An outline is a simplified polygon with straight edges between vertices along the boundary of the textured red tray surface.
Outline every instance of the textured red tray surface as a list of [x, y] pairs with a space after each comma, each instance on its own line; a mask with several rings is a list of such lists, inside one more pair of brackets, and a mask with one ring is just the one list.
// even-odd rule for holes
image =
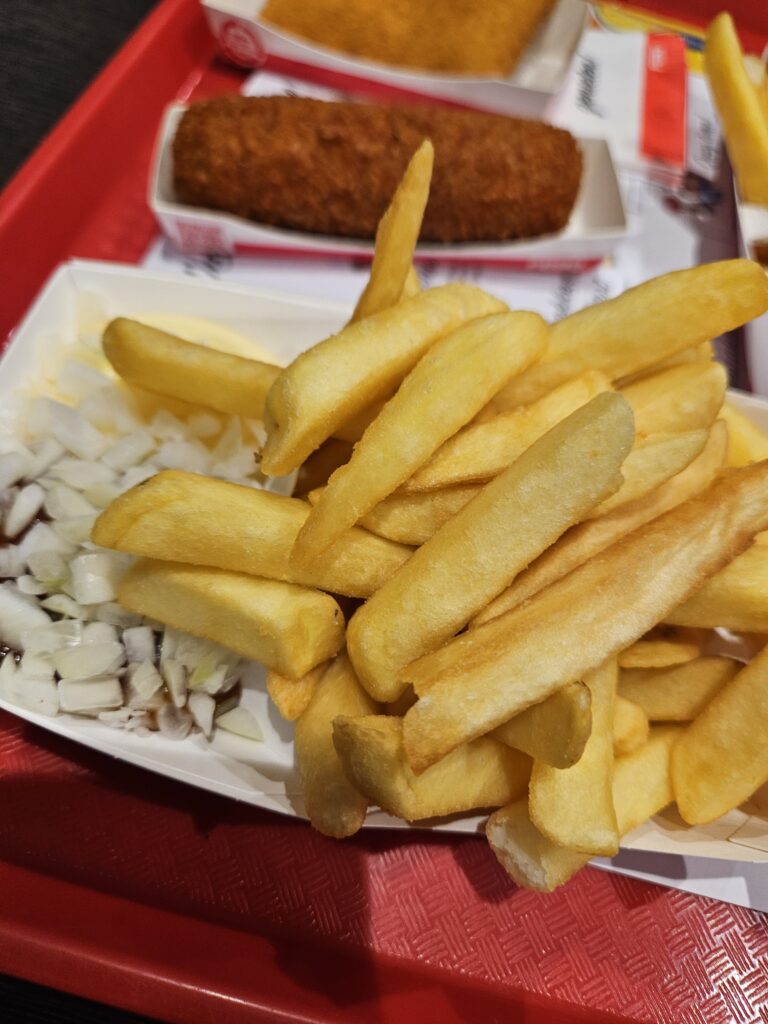
[[[84, 750], [0, 713], [0, 970], [183, 1024], [264, 1020], [400, 1021], [408, 1014], [421, 1021], [594, 1021], [609, 1020], [707, 1022], [768, 1020], [768, 928], [759, 914], [588, 869], [557, 894], [545, 897], [515, 889], [479, 838], [371, 832], [340, 844], [325, 839], [302, 823], [237, 805], [159, 778]], [[195, 0], [166, 0], [0, 196], [0, 340], [15, 323], [55, 264], [73, 255], [136, 261], [155, 231], [144, 197], [147, 170], [160, 110], [173, 98], [233, 89], [238, 73], [213, 61], [213, 47]], [[756, 7], [745, 1], [745, 13], [754, 26]]]

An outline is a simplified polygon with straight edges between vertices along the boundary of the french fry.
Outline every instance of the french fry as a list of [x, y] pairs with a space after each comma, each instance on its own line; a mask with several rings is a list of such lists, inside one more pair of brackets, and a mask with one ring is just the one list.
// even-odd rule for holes
[[701, 265], [663, 275], [628, 290], [618, 297], [581, 310], [552, 325], [547, 351], [541, 361], [510, 382], [498, 395], [496, 401], [507, 408], [531, 403], [564, 381], [590, 369], [600, 370], [613, 381], [638, 372], [662, 360], [735, 328], [768, 310], [768, 278], [758, 264], [744, 258]]
[[298, 469], [296, 483], [293, 490], [293, 497], [305, 498], [311, 491], [324, 487], [332, 472], [349, 459], [352, 449], [352, 443], [336, 438], [330, 438], [314, 452], [307, 459]]
[[541, 834], [551, 841], [567, 848], [594, 855], [613, 856], [618, 850], [619, 835], [612, 797], [614, 708], [618, 672], [615, 659], [611, 658], [583, 679], [591, 692], [592, 730], [580, 759], [569, 768], [559, 769], [540, 761], [534, 761], [529, 786], [529, 813], [532, 822]]
[[623, 388], [621, 392], [633, 409], [636, 431], [639, 436], [668, 433], [673, 434], [710, 427], [722, 407], [727, 383], [725, 368], [719, 362], [711, 361], [683, 364], [643, 378]]
[[633, 643], [748, 545], [753, 536], [768, 526], [768, 463], [736, 469], [714, 483], [705, 493], [664, 514], [618, 542], [518, 608], [452, 640], [441, 649], [414, 662], [400, 673], [421, 698], [404, 717], [404, 740], [409, 762], [418, 773], [456, 746], [488, 731], [570, 682], [576, 680]]
[[446, 439], [468, 422], [509, 378], [539, 357], [546, 343], [547, 329], [544, 320], [534, 313], [507, 313], [481, 318], [464, 325], [434, 345], [405, 379], [395, 396], [385, 406], [358, 443], [349, 462], [334, 473], [298, 536], [291, 556], [296, 563], [307, 563], [329, 547], [344, 531], [392, 493], [420, 467]]
[[[518, 885], [548, 893], [566, 882], [589, 861], [589, 855], [564, 848], [545, 838], [532, 823], [528, 813], [527, 802], [524, 798], [494, 813], [486, 824], [486, 833], [490, 846], [504, 868]], [[671, 750], [680, 733], [678, 726], [652, 728], [648, 743], [633, 753], [616, 759], [613, 778], [613, 798], [619, 835], [623, 837], [669, 804], [673, 798], [669, 766]]]
[[593, 519], [607, 514], [615, 509], [644, 497], [683, 470], [703, 451], [709, 433], [704, 429], [675, 434], [653, 434], [638, 441], [629, 454], [622, 467], [624, 483], [620, 489], [590, 512], [587, 518]]
[[618, 657], [619, 667], [629, 669], [663, 668], [693, 660], [699, 656], [701, 650], [697, 644], [671, 640], [641, 639], [620, 653]]
[[608, 547], [617, 540], [705, 489], [710, 485], [725, 461], [727, 446], [727, 432], [724, 424], [715, 422], [703, 451], [688, 467], [643, 499], [621, 507], [609, 514], [574, 527], [540, 557], [513, 582], [511, 586], [473, 619], [470, 629], [514, 608]]
[[680, 351], [638, 371], [615, 380], [614, 385], [617, 389], [622, 390], [647, 377], [657, 375], [675, 367], [703, 362], [708, 363], [714, 361], [714, 350], [711, 340]]
[[673, 751], [671, 768], [674, 794], [681, 816], [690, 824], [703, 824], [714, 820], [747, 800], [768, 778], [768, 647], [758, 654], [715, 695], [698, 716], [684, 731]]
[[494, 595], [500, 593], [513, 577], [593, 505], [620, 485], [621, 475], [619, 468], [634, 439], [631, 412], [626, 402], [613, 392], [604, 392], [550, 430], [427, 541], [353, 616], [348, 625], [347, 640], [349, 655], [363, 685], [377, 700], [395, 700], [406, 684], [398, 675], [405, 666], [436, 648], [463, 627]]
[[530, 758], [490, 738], [480, 738], [456, 750], [419, 776], [414, 775], [407, 763], [402, 746], [402, 719], [379, 715], [359, 718], [339, 717], [334, 723], [334, 741], [346, 773], [356, 788], [389, 813], [411, 821], [501, 805], [515, 799], [525, 792], [530, 774]]
[[619, 678], [619, 694], [641, 707], [651, 722], [691, 722], [718, 692], [734, 677], [742, 664], [730, 658], [703, 656], [683, 664], [662, 669], [622, 669]]
[[731, 15], [723, 11], [711, 22], [707, 34], [704, 53], [704, 64], [716, 107], [722, 124], [726, 145], [738, 184], [741, 197], [745, 202], [768, 205], [768, 122], [764, 115], [759, 94], [751, 81], [744, 62], [744, 57]]
[[454, 515], [479, 493], [482, 485], [465, 485], [416, 494], [396, 494], [379, 503], [360, 520], [360, 525], [376, 535], [404, 544], [417, 546], [424, 543]]
[[614, 755], [617, 757], [629, 754], [640, 748], [648, 740], [649, 732], [649, 718], [641, 706], [627, 698], [617, 694], [614, 710], [614, 714], [612, 734], [612, 744]]
[[667, 615], [664, 620], [677, 625], [714, 628], [718, 626], [738, 632], [768, 633], [768, 536], [757, 536], [753, 545], [708, 580], [682, 604]]
[[343, 644], [344, 624], [340, 607], [330, 595], [292, 584], [216, 569], [141, 559], [130, 568], [119, 585], [118, 600], [125, 608], [197, 636], [214, 641], [241, 655], [261, 662], [290, 678], [297, 679], [334, 655]]
[[543, 762], [559, 769], [570, 767], [580, 759], [592, 730], [591, 697], [589, 688], [583, 682], [574, 682], [566, 685], [543, 701], [528, 708], [491, 732], [491, 737], [531, 756], [534, 760]]
[[768, 436], [729, 401], [725, 401], [719, 415], [727, 423], [729, 439], [728, 466], [741, 466], [768, 458]]
[[300, 355], [275, 378], [265, 403], [265, 423], [269, 435], [262, 456], [262, 470], [269, 475], [288, 473], [302, 463], [319, 445], [360, 412], [391, 393], [434, 343], [469, 320], [506, 310], [505, 305], [477, 288], [468, 285], [450, 284], [422, 292], [415, 297], [351, 325]]
[[93, 541], [101, 546], [161, 560], [214, 567], [324, 589], [339, 595], [368, 598], [409, 558], [412, 550], [356, 528], [346, 532], [330, 550], [306, 568], [297, 567], [288, 559], [297, 534], [310, 513], [310, 506], [304, 501], [187, 472], [167, 470], [160, 473], [116, 498], [99, 517], [92, 530]]
[[335, 838], [342, 838], [356, 833], [364, 822], [368, 801], [351, 783], [344, 771], [333, 742], [333, 722], [338, 715], [362, 716], [373, 714], [377, 708], [359, 685], [346, 656], [342, 653], [332, 663], [316, 686], [308, 706], [297, 721], [295, 732], [295, 759], [302, 785], [305, 808], [312, 825], [323, 834]]
[[411, 265], [406, 276], [400, 296], [401, 301], [415, 296], [419, 294], [421, 290], [421, 284], [416, 266]]
[[411, 159], [390, 203], [377, 228], [374, 252], [369, 281], [359, 299], [350, 322], [354, 322], [393, 306], [401, 299], [405, 287], [413, 270], [412, 261], [429, 193], [435, 150], [430, 140], [425, 140]]
[[255, 419], [263, 419], [266, 395], [280, 371], [280, 367], [189, 342], [131, 319], [117, 318], [109, 323], [103, 334], [103, 350], [116, 372], [129, 384], [147, 391], [227, 413]]
[[329, 667], [330, 662], [324, 662], [312, 669], [304, 675], [297, 679], [291, 679], [270, 668], [266, 674], [266, 686], [267, 692], [282, 717], [289, 721], [294, 721], [300, 717], [306, 709], [320, 680]]
[[426, 464], [403, 485], [398, 493], [417, 493], [465, 483], [486, 481], [498, 475], [546, 432], [597, 395], [612, 388], [604, 374], [592, 371], [565, 383], [532, 405], [470, 425], [443, 444]]

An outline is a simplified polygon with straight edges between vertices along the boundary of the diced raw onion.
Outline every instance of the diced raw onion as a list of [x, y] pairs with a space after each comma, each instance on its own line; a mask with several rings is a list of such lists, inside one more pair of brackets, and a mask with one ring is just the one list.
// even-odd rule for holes
[[44, 507], [47, 514], [53, 519], [84, 516], [94, 513], [95, 509], [81, 494], [62, 483], [56, 483], [50, 489], [45, 499]]
[[32, 465], [32, 456], [28, 453], [13, 451], [0, 455], [0, 490], [4, 490], [27, 476]]
[[84, 497], [93, 505], [100, 509], [104, 509], [116, 499], [122, 492], [120, 487], [113, 483], [104, 482], [94, 484], [83, 491]]
[[[40, 596], [48, 592], [48, 587], [35, 578], [33, 575], [25, 574], [17, 577], [16, 582], [19, 591], [23, 594], [33, 596]], [[1, 571], [0, 575], [3, 575]]]
[[98, 516], [98, 512], [94, 511], [93, 513], [57, 519], [53, 524], [53, 531], [63, 542], [73, 545], [79, 545], [85, 543], [90, 537], [93, 526]]
[[4, 533], [9, 538], [15, 538], [29, 525], [40, 510], [46, 497], [45, 491], [36, 483], [30, 483], [21, 489], [6, 516], [4, 526]]
[[79, 644], [82, 638], [83, 626], [79, 621], [62, 620], [57, 622], [48, 622], [23, 632], [21, 638], [24, 651], [35, 654], [49, 654]]
[[37, 522], [30, 528], [22, 539], [18, 547], [26, 560], [33, 553], [44, 551], [48, 552], [53, 551], [65, 558], [71, 557], [75, 550], [74, 544], [63, 538], [48, 524], [44, 522]]
[[196, 725], [199, 727], [206, 737], [210, 737], [213, 729], [213, 719], [216, 703], [213, 697], [205, 693], [195, 692], [189, 694], [187, 707], [192, 715]]
[[95, 714], [100, 711], [118, 708], [123, 704], [123, 694], [119, 680], [115, 677], [84, 680], [80, 679], [71, 679], [61, 680], [58, 685], [58, 693], [61, 710], [74, 713]]
[[156, 444], [151, 435], [143, 430], [137, 430], [116, 442], [104, 455], [102, 461], [108, 467], [117, 471], [124, 471], [137, 465], [155, 450]]
[[110, 553], [94, 553], [81, 554], [70, 563], [74, 599], [81, 604], [90, 605], [114, 600], [117, 594], [117, 587], [126, 562]]
[[30, 401], [27, 419], [27, 427], [31, 434], [36, 437], [55, 436], [65, 448], [80, 458], [88, 460], [97, 460], [107, 447], [107, 438], [74, 409], [47, 397], [39, 397]]
[[147, 700], [154, 696], [163, 686], [163, 680], [157, 669], [151, 661], [147, 660], [131, 666], [130, 681], [137, 695], [143, 700]]
[[104, 643], [84, 643], [55, 652], [51, 656], [51, 660], [62, 679], [86, 679], [113, 674], [124, 664], [124, 650], [122, 644], [113, 642]]
[[54, 438], [45, 438], [34, 446], [32, 460], [26, 478], [32, 480], [39, 478], [57, 461], [65, 454], [65, 448]]
[[125, 647], [128, 662], [153, 662], [155, 658], [155, 639], [153, 630], [147, 626], [140, 626], [124, 629], [122, 636], [122, 641]]
[[64, 594], [53, 594], [41, 601], [40, 605], [54, 613], [74, 619], [84, 620], [88, 617], [88, 613], [87, 609], [77, 603], [71, 598]]
[[53, 590], [58, 590], [69, 577], [69, 570], [61, 555], [54, 551], [31, 552], [27, 559], [28, 566], [33, 576], [48, 588], [49, 592]]
[[53, 680], [54, 674], [54, 668], [50, 661], [38, 654], [27, 651], [22, 656], [19, 667], [21, 671], [28, 679], [45, 680]]
[[190, 712], [185, 708], [179, 708], [171, 703], [167, 703], [155, 714], [158, 727], [161, 734], [171, 739], [184, 739], [191, 730], [194, 721]]
[[26, 631], [45, 624], [49, 624], [51, 620], [44, 610], [33, 600], [20, 593], [14, 584], [7, 582], [0, 584], [0, 641], [17, 650], [23, 650], [22, 634]]
[[245, 708], [241, 706], [227, 711], [216, 718], [216, 727], [239, 736], [258, 742], [263, 741], [263, 733], [259, 724], [253, 714]]
[[113, 643], [120, 642], [117, 629], [114, 625], [97, 621], [87, 623], [83, 626], [82, 637], [82, 642], [86, 644], [105, 643]]
[[113, 482], [115, 478], [115, 471], [102, 462], [88, 462], [70, 457], [66, 457], [61, 459], [50, 468], [50, 475], [61, 481], [70, 488], [83, 491], [96, 484]]
[[182, 663], [174, 659], [168, 659], [161, 663], [161, 672], [172, 701], [176, 708], [184, 708], [187, 698], [187, 673]]

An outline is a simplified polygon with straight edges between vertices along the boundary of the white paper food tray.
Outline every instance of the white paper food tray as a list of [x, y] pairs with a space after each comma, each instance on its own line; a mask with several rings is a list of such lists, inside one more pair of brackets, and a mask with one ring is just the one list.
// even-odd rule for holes
[[[111, 317], [174, 314], [210, 319], [239, 332], [283, 362], [343, 324], [350, 310], [339, 305], [267, 293], [249, 288], [208, 283], [174, 275], [162, 275], [120, 265], [75, 260], [58, 268], [13, 336], [0, 365], [0, 407], [5, 415], [0, 429], [7, 429], [7, 411], [19, 392], [34, 393], [44, 376], [80, 334], [99, 330]], [[243, 704], [257, 716], [265, 735], [260, 757], [248, 765], [211, 749], [200, 734], [177, 742], [156, 734], [144, 737], [114, 729], [97, 721], [65, 714], [50, 718], [0, 700], [0, 707], [47, 730], [165, 776], [272, 811], [302, 817], [303, 810], [293, 763], [292, 725], [283, 721], [267, 700], [262, 672], [256, 668], [244, 686]], [[755, 868], [738, 869], [738, 863], [768, 864], [768, 800], [759, 795], [753, 802], [706, 827], [686, 828], [674, 812], [667, 812], [636, 830], [624, 840], [620, 857], [605, 867], [768, 910], [768, 892], [733, 880], [744, 875], [754, 879]], [[365, 823], [370, 826], [405, 829], [427, 827], [450, 832], [476, 832], [485, 818], [468, 816], [414, 826], [374, 811]], [[730, 399], [764, 429], [768, 430], [768, 402], [732, 391]], [[710, 868], [687, 871], [680, 867], [690, 858], [698, 865], [704, 857]], [[653, 853], [645, 868], [638, 850]], [[722, 867], [711, 866], [715, 860], [732, 863]], [[627, 862], [626, 850], [636, 852]], [[665, 873], [662, 863], [674, 866]], [[668, 861], [657, 855], [672, 855]]]
[[[746, 353], [751, 383], [754, 391], [762, 395], [768, 396], [768, 313], [744, 327]], [[741, 254], [749, 258], [757, 258], [757, 246], [761, 245], [764, 253], [768, 248], [768, 207], [743, 202], [736, 189], [736, 206], [739, 230]], [[764, 264], [767, 257], [763, 256]]]
[[[400, 69], [382, 63], [346, 56], [279, 29], [259, 19], [266, 0], [202, 0], [202, 6], [222, 54], [238, 65], [253, 68], [264, 67], [340, 88], [388, 97], [431, 97], [501, 113], [542, 118], [549, 101], [562, 85], [588, 17], [587, 5], [577, 0], [560, 0], [528, 46], [512, 75], [506, 79], [430, 73]], [[439, 5], [435, 6], [435, 17], [440, 18]]]
[[[608, 256], [627, 231], [627, 222], [622, 197], [608, 143], [602, 139], [583, 139], [579, 141], [584, 157], [584, 169], [580, 191], [568, 225], [559, 233], [514, 242], [443, 244], [419, 244], [416, 254], [417, 262], [434, 260], [471, 265], [496, 266], [519, 270], [550, 272], [579, 272], [592, 269]], [[162, 228], [177, 248], [188, 253], [221, 253], [244, 252], [345, 259], [371, 259], [373, 242], [331, 237], [261, 225], [230, 214], [183, 205], [176, 200], [173, 185], [172, 140], [185, 107], [175, 104], [166, 111], [157, 141], [149, 186], [149, 203]]]

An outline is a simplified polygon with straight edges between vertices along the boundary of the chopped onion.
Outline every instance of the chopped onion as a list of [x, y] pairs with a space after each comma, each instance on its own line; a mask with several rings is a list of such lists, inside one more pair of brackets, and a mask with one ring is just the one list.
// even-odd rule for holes
[[119, 708], [123, 702], [123, 694], [119, 680], [115, 677], [98, 679], [65, 679], [58, 682], [58, 693], [61, 710], [74, 713], [96, 714], [101, 711]]
[[92, 393], [108, 384], [106, 376], [98, 370], [82, 362], [74, 360], [67, 360], [61, 368], [57, 376], [57, 388], [66, 397], [80, 401]]
[[52, 676], [49, 678], [31, 677], [26, 674], [23, 669], [19, 669], [13, 681], [11, 700], [35, 712], [54, 717], [59, 712], [59, 699], [57, 685]]
[[94, 484], [83, 491], [84, 496], [90, 503], [98, 508], [103, 509], [112, 503], [122, 492], [120, 487], [114, 483], [105, 482]]
[[0, 578], [13, 578], [20, 577], [24, 572], [26, 563], [19, 546], [12, 545], [7, 547], [0, 547]]
[[55, 552], [66, 558], [74, 554], [75, 549], [74, 545], [59, 535], [49, 524], [42, 522], [36, 522], [27, 532], [19, 544], [20, 551], [26, 561], [33, 553], [44, 552]]
[[128, 662], [154, 662], [156, 651], [155, 639], [153, 630], [147, 626], [126, 628], [122, 635], [122, 641], [125, 647]]
[[157, 474], [158, 470], [156, 466], [149, 464], [133, 467], [126, 471], [123, 477], [121, 488], [122, 492], [141, 483]]
[[143, 430], [137, 430], [120, 439], [104, 455], [102, 461], [108, 467], [117, 471], [124, 471], [135, 466], [142, 461], [155, 450], [156, 444], [151, 435]]
[[62, 620], [57, 622], [49, 622], [23, 632], [21, 638], [24, 651], [34, 654], [49, 654], [78, 644], [82, 641], [83, 627], [79, 621]]
[[180, 662], [174, 659], [168, 659], [161, 664], [161, 672], [172, 701], [177, 708], [181, 708], [185, 706], [187, 698], [187, 677], [185, 668]]
[[138, 697], [144, 700], [149, 700], [163, 687], [163, 680], [157, 669], [152, 662], [147, 660], [137, 664], [129, 664], [129, 681]]
[[184, 739], [190, 732], [194, 721], [192, 716], [186, 708], [179, 708], [171, 703], [167, 703], [155, 714], [158, 727], [161, 734], [171, 739]]
[[8, 488], [28, 475], [33, 462], [31, 454], [26, 452], [13, 451], [0, 455], [0, 491]]
[[210, 741], [211, 748], [219, 754], [250, 765], [257, 769], [264, 767], [268, 753], [263, 743], [232, 733], [216, 728]]
[[26, 475], [27, 479], [34, 480], [44, 475], [53, 463], [59, 460], [65, 454], [65, 449], [55, 438], [46, 438], [34, 445], [32, 462]]
[[41, 606], [57, 614], [75, 619], [83, 620], [88, 617], [88, 613], [87, 609], [77, 603], [70, 597], [60, 593], [51, 595], [40, 602]]
[[124, 399], [123, 394], [112, 385], [108, 385], [85, 398], [79, 408], [80, 413], [98, 429], [112, 433], [126, 434], [140, 427], [140, 421]]
[[[116, 627], [112, 624], [96, 621], [87, 623], [83, 626], [82, 635], [82, 642], [86, 644], [105, 643], [115, 643], [120, 641]], [[126, 660], [133, 660], [129, 658]]]
[[83, 491], [96, 484], [113, 482], [116, 474], [111, 468], [100, 462], [88, 462], [70, 457], [66, 457], [59, 460], [50, 470], [50, 474], [60, 480], [69, 487]]
[[39, 512], [46, 498], [46, 493], [38, 483], [30, 483], [21, 489], [6, 516], [4, 526], [4, 533], [9, 538], [14, 538], [28, 526]]
[[191, 442], [179, 440], [168, 440], [162, 444], [155, 457], [155, 461], [161, 469], [175, 469], [204, 474], [209, 471], [211, 463], [211, 455], [200, 442]]
[[185, 424], [169, 411], [164, 409], [160, 409], [154, 415], [149, 425], [150, 432], [156, 437], [162, 439], [166, 439], [181, 440], [186, 436], [187, 432]]
[[97, 621], [109, 623], [118, 627], [127, 627], [140, 625], [142, 621], [141, 615], [128, 611], [115, 602], [108, 602], [98, 605], [94, 610], [94, 617]]
[[112, 675], [124, 664], [124, 650], [122, 644], [113, 642], [104, 643], [85, 643], [54, 652], [51, 656], [54, 666], [62, 679], [90, 679], [95, 677]]
[[90, 537], [93, 525], [98, 517], [98, 512], [94, 511], [93, 513], [86, 515], [67, 517], [55, 520], [53, 524], [53, 532], [64, 542], [71, 545], [77, 545], [85, 543]]
[[19, 667], [21, 671], [28, 679], [45, 680], [53, 680], [54, 674], [54, 669], [51, 662], [37, 654], [26, 651], [22, 656]]
[[47, 397], [39, 397], [31, 400], [27, 424], [30, 433], [35, 437], [55, 436], [65, 448], [80, 458], [88, 460], [95, 460], [103, 453], [107, 446], [107, 438], [74, 409]]
[[258, 742], [263, 741], [263, 731], [253, 714], [244, 707], [240, 706], [227, 711], [217, 717], [216, 722], [217, 727], [233, 734]]
[[205, 693], [196, 692], [190, 694], [187, 706], [198, 728], [209, 738], [213, 729], [213, 718], [216, 705], [214, 698]]
[[16, 582], [18, 588], [21, 593], [32, 596], [40, 596], [47, 593], [49, 588], [32, 575], [25, 574], [17, 577]]
[[192, 414], [187, 421], [187, 426], [190, 432], [198, 438], [207, 439], [215, 437], [220, 431], [222, 426], [220, 418], [212, 413], [202, 411]]
[[94, 508], [81, 494], [61, 482], [51, 487], [45, 499], [44, 509], [52, 519], [85, 516], [95, 512]]
[[31, 552], [27, 559], [29, 569], [33, 576], [48, 588], [48, 592], [58, 590], [69, 577], [69, 570], [61, 555], [54, 551]]
[[241, 451], [243, 443], [241, 421], [236, 417], [230, 416], [224, 429], [218, 441], [213, 450], [213, 457], [216, 462], [227, 460], [236, 454]]
[[70, 564], [73, 587], [74, 598], [78, 603], [88, 605], [114, 600], [117, 594], [117, 587], [126, 562], [111, 553], [87, 553], [74, 558]]
[[202, 689], [210, 695], [217, 695], [232, 687], [237, 679], [232, 674], [228, 674], [226, 666], [219, 666], [215, 671], [208, 676], [202, 684]]
[[23, 650], [22, 634], [26, 631], [41, 625], [50, 623], [50, 618], [37, 602], [20, 593], [15, 585], [9, 582], [0, 584], [0, 640], [12, 648], [18, 650]]

